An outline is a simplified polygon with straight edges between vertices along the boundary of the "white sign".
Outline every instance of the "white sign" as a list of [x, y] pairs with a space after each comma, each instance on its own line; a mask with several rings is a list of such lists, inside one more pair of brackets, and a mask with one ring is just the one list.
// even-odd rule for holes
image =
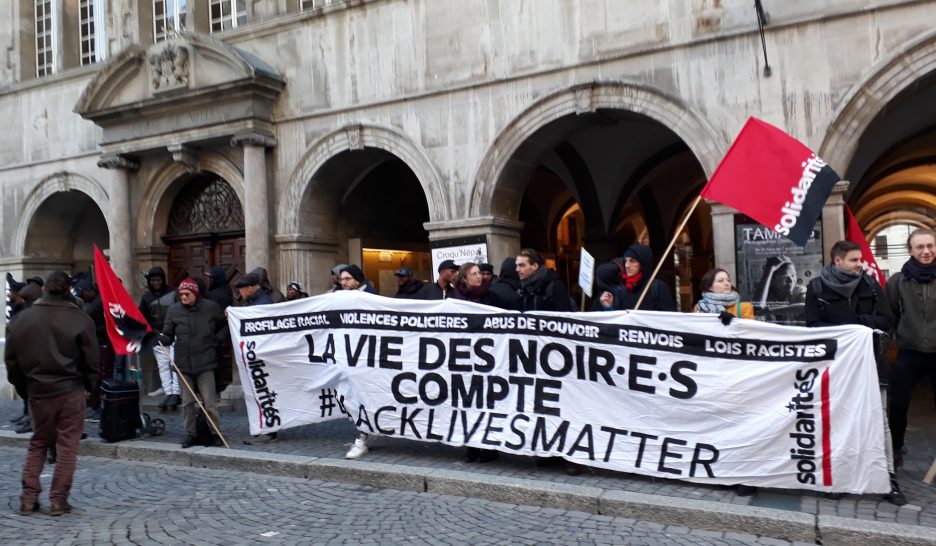
[[583, 247], [580, 254], [580, 263], [578, 284], [589, 298], [592, 296], [592, 291], [595, 261], [592, 255]]
[[432, 261], [432, 268], [433, 282], [438, 281], [438, 268], [443, 261], [448, 260], [452, 260], [459, 266], [465, 263], [488, 263], [487, 244], [482, 242], [465, 245], [435, 248], [431, 249]]
[[229, 308], [229, 319], [252, 435], [337, 418], [350, 418], [360, 432], [488, 449], [522, 455], [553, 456], [599, 468], [696, 482], [857, 493], [885, 493], [890, 489], [884, 450], [883, 417], [873, 355], [871, 330], [860, 326], [818, 328], [786, 327], [737, 318], [727, 327], [712, 315], [641, 311], [580, 313], [514, 313], [460, 300], [421, 301], [392, 299], [349, 290], [274, 305]]

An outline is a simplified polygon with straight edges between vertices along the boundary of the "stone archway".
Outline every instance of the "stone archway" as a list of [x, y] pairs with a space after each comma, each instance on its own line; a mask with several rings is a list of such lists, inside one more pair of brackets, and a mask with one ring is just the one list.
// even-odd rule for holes
[[[109, 197], [103, 185], [93, 180], [74, 173], [66, 172], [60, 172], [43, 179], [28, 195], [20, 207], [21, 212], [20, 217], [13, 240], [13, 255], [26, 256], [26, 243], [29, 232], [37, 211], [49, 198], [58, 193], [74, 191], [79, 192], [90, 198], [100, 211], [109, 210]], [[104, 219], [108, 233], [112, 228], [105, 214]]]
[[61, 270], [74, 273], [88, 271], [94, 263], [94, 245], [106, 253], [110, 245], [110, 232], [105, 215], [94, 199], [81, 191], [73, 189], [52, 193], [36, 208], [28, 222], [28, 226], [22, 254], [24, 270], [29, 270], [35, 274], [44, 274], [52, 270]]
[[661, 124], [673, 132], [687, 145], [699, 162], [707, 176], [713, 172], [728, 144], [728, 139], [717, 131], [685, 101], [645, 83], [628, 81], [590, 82], [569, 87], [540, 99], [515, 118], [494, 140], [483, 158], [472, 185], [469, 201], [469, 216], [491, 216], [512, 219], [516, 217], [523, 188], [516, 188], [516, 178], [503, 176], [511, 159], [520, 146], [546, 125], [566, 116], [597, 112], [602, 109], [624, 110], [644, 116]]
[[301, 204], [307, 193], [316, 191], [314, 177], [324, 164], [339, 153], [347, 151], [359, 151], [369, 148], [379, 149], [389, 153], [403, 161], [416, 176], [423, 190], [429, 209], [430, 219], [434, 221], [446, 219], [452, 215], [449, 202], [441, 177], [423, 149], [415, 144], [410, 138], [395, 129], [371, 125], [349, 125], [325, 135], [310, 147], [290, 176], [282, 202], [289, 206], [277, 218], [277, 232], [283, 236], [301, 233], [302, 214]]
[[832, 167], [843, 171], [852, 161], [860, 138], [889, 102], [925, 76], [936, 71], [936, 31], [930, 31], [916, 38], [901, 48], [894, 48], [897, 52], [872, 67], [860, 81], [853, 85], [848, 93], [842, 98], [818, 152]]

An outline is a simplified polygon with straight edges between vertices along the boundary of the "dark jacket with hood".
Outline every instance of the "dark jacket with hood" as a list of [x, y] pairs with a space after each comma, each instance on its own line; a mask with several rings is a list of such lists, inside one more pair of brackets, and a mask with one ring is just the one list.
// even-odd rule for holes
[[19, 314], [15, 322], [8, 325], [8, 338], [4, 350], [4, 355], [8, 379], [21, 395], [28, 393], [28, 398], [38, 400], [90, 389], [96, 384], [99, 362], [98, 341], [91, 318], [68, 298], [61, 296], [46, 295]]
[[[646, 284], [654, 269], [652, 250], [646, 245], [633, 244], [624, 255], [635, 255], [641, 267], [642, 277], [635, 287], [633, 291], [628, 290], [623, 282], [611, 291], [614, 298], [614, 310], [627, 310], [634, 309]], [[678, 311], [672, 291], [666, 283], [659, 279], [654, 279], [646, 296], [640, 306], [640, 310], [671, 311]]]
[[[142, 296], [139, 308], [144, 317], [149, 323], [152, 328], [157, 331], [162, 329], [168, 308], [173, 304], [179, 301], [177, 292], [169, 287], [166, 281], [166, 275], [164, 270], [160, 267], [152, 267], [145, 277], [148, 285], [147, 290]], [[153, 277], [159, 277], [163, 280], [162, 287], [158, 290], [154, 290], [150, 282]]]
[[[525, 288], [521, 287], [515, 300], [513, 309], [523, 312], [532, 311], [563, 311], [568, 312], [573, 310], [571, 304], [569, 293], [567, 287], [556, 272], [550, 269], [546, 271], [543, 277], [533, 285]], [[540, 265], [543, 270], [546, 265]]]
[[260, 278], [261, 284], [261, 289], [268, 294], [273, 304], [274, 303], [279, 303], [287, 300], [285, 296], [279, 291], [273, 288], [271, 283], [269, 280], [269, 276], [267, 270], [261, 267], [257, 267], [249, 273], [256, 273]]
[[209, 269], [210, 283], [209, 297], [219, 305], [223, 310], [233, 304], [233, 298], [231, 289], [227, 282], [226, 272], [224, 268], [220, 266], [216, 266]]
[[520, 281], [516, 269], [516, 265], [515, 258], [510, 257], [505, 259], [502, 263], [499, 276], [492, 282], [490, 291], [496, 295], [500, 302], [500, 307], [504, 309], [518, 309], [520, 304], [518, 291], [520, 287]]
[[175, 342], [175, 362], [181, 372], [193, 375], [212, 370], [218, 365], [218, 347], [227, 337], [227, 322], [219, 305], [210, 299], [198, 297], [192, 305], [186, 305], [180, 302], [173, 304], [168, 310], [160, 340], [165, 346]]

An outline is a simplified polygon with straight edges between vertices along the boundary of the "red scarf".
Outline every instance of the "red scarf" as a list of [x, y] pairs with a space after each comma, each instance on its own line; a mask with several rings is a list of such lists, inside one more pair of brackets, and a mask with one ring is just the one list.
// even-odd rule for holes
[[622, 272], [622, 278], [628, 291], [631, 292], [635, 292], [636, 287], [642, 278], [643, 271], [639, 271], [636, 275], [632, 276], [628, 276], [627, 274]]

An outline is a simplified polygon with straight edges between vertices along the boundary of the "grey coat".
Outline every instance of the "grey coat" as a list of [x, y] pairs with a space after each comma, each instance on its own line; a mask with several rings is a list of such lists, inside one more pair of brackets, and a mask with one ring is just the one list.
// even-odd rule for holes
[[191, 375], [196, 375], [216, 368], [218, 364], [217, 352], [219, 347], [228, 337], [227, 322], [219, 305], [211, 300], [200, 297], [189, 307], [180, 302], [172, 304], [167, 311], [163, 330], [159, 340], [166, 346], [175, 341], [175, 363], [181, 372]]
[[936, 281], [924, 284], [911, 279], [902, 279], [902, 273], [898, 272], [890, 277], [887, 283], [886, 291], [891, 310], [896, 320], [896, 337], [900, 347], [916, 351], [930, 353], [936, 352]]

